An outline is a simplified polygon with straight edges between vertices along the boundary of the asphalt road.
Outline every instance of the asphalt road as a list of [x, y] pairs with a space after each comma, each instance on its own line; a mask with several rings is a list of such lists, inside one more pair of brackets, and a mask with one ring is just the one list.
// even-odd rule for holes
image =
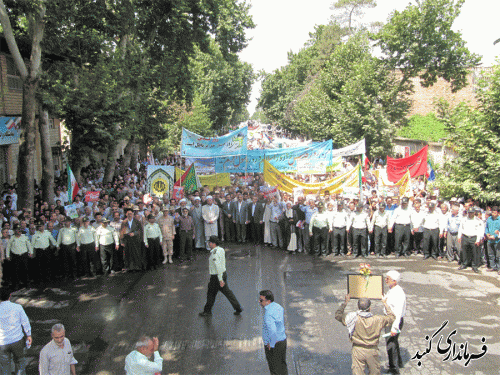
[[[268, 374], [261, 337], [262, 310], [258, 303], [258, 290], [272, 289], [276, 301], [285, 307], [288, 342], [287, 358], [290, 374], [350, 374], [351, 358], [346, 328], [333, 318], [345, 295], [347, 274], [356, 272], [362, 259], [335, 257], [318, 258], [303, 254], [290, 255], [284, 252], [262, 246], [226, 244], [228, 279], [229, 285], [245, 309], [241, 316], [234, 316], [232, 307], [222, 294], [218, 294], [212, 317], [204, 318], [198, 316], [205, 303], [208, 280], [208, 252], [196, 253], [196, 259], [189, 263], [168, 265], [155, 271], [134, 274], [118, 273], [110, 276], [79, 280], [65, 285], [54, 284], [42, 289], [20, 290], [11, 299], [23, 305], [32, 323], [34, 343], [29, 352], [31, 359], [27, 374], [37, 374], [38, 352], [50, 339], [50, 327], [57, 322], [62, 322], [75, 350], [78, 374], [124, 374], [124, 360], [141, 334], [159, 337], [164, 364], [163, 374]], [[456, 264], [443, 261], [423, 261], [421, 256], [408, 258], [368, 259], [375, 274], [381, 274], [391, 269], [400, 270], [403, 278], [401, 284], [407, 294], [407, 314], [400, 342], [405, 365], [401, 374], [498, 374], [500, 366], [500, 333], [498, 319], [500, 304], [500, 278], [495, 274], [483, 272], [477, 275], [468, 270], [458, 272]], [[385, 342], [379, 344], [382, 366], [387, 364]], [[375, 313], [382, 313], [382, 302], [374, 301], [372, 305]], [[355, 311], [356, 301], [351, 301], [346, 311]], [[446, 322], [445, 328], [431, 340], [432, 335]], [[443, 339], [438, 351], [438, 340], [442, 334]], [[488, 352], [477, 359], [483, 351], [483, 344]], [[468, 350], [460, 349], [460, 344], [466, 344]], [[415, 356], [417, 352], [422, 355], [419, 362]], [[452, 345], [445, 345], [447, 338]]]

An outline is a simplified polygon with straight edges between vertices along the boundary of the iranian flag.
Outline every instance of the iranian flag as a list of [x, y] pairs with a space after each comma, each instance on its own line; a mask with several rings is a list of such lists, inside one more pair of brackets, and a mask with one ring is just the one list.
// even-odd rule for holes
[[77, 182], [73, 173], [69, 165], [70, 164], [67, 164], [68, 182], [68, 193], [69, 203], [72, 203], [79, 190], [79, 188]]

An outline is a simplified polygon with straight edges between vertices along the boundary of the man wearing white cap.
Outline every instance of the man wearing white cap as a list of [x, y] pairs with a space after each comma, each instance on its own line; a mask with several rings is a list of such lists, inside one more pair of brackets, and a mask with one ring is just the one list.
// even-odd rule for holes
[[[218, 236], [218, 228], [219, 208], [217, 204], [213, 204], [213, 198], [209, 195], [206, 199], [207, 204], [202, 207], [202, 216], [205, 223], [204, 227], [205, 233], [205, 239], [207, 239], [211, 236]], [[207, 242], [207, 250], [211, 250], [210, 249]]]
[[406, 296], [404, 291], [398, 284], [401, 278], [401, 276], [399, 272], [395, 270], [391, 270], [386, 275], [385, 281], [389, 288], [389, 290], [383, 298], [387, 298], [387, 305], [389, 306], [396, 318], [395, 319], [390, 330], [391, 336], [388, 337], [386, 342], [389, 364], [388, 372], [394, 374], [399, 374], [399, 368], [403, 366], [398, 340], [400, 331], [403, 326], [406, 309]]

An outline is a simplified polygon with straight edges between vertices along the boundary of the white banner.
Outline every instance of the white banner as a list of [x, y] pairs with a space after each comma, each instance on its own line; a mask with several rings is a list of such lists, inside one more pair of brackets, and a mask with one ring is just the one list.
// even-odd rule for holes
[[365, 139], [362, 139], [362, 140], [354, 144], [345, 147], [340, 149], [332, 150], [332, 158], [334, 158], [340, 156], [348, 156], [365, 154], [366, 152]]

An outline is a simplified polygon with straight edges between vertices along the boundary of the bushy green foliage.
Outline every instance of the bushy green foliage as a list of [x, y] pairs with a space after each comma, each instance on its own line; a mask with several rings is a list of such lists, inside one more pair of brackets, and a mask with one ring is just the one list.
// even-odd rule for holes
[[397, 135], [405, 138], [422, 140], [430, 142], [438, 142], [449, 136], [444, 123], [438, 119], [434, 113], [430, 113], [424, 116], [419, 114], [411, 116], [407, 125], [405, 125], [398, 130]]
[[453, 147], [458, 156], [447, 163], [438, 177], [435, 185], [442, 191], [445, 196], [466, 196], [486, 202], [500, 202], [500, 140], [500, 66], [496, 65], [492, 74], [485, 77], [479, 84], [480, 88], [477, 93], [478, 100], [480, 104], [479, 109], [473, 109], [463, 104], [453, 109], [449, 108], [446, 103], [441, 102], [439, 106], [439, 117], [445, 124], [450, 134], [448, 144]]

